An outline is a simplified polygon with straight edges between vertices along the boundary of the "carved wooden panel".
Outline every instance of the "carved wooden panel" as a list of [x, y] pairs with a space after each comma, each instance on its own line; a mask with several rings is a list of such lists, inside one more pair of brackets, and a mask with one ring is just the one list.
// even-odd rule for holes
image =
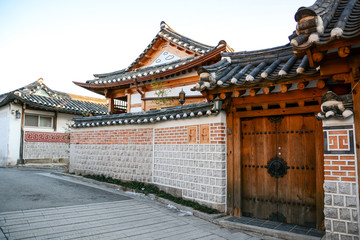
[[188, 126], [188, 144], [197, 144], [197, 126]]
[[200, 125], [200, 144], [209, 144], [210, 142], [210, 131], [209, 124], [203, 124], [205, 125]]

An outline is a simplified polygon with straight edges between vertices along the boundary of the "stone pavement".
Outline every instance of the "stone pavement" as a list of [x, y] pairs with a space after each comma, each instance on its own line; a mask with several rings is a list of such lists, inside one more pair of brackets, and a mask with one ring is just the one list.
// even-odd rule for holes
[[249, 233], [244, 233], [238, 230], [229, 230], [208, 222], [194, 216], [183, 216], [182, 212], [176, 211], [157, 204], [149, 204], [150, 202], [144, 201], [137, 199], [72, 206], [0, 213], [0, 227], [5, 236], [0, 235], [0, 239], [83, 239], [196, 239], [242, 239], [253, 240], [261, 238]]
[[93, 180], [66, 174], [44, 172], [40, 173], [35, 173], [39, 175], [83, 185], [100, 190], [117, 194], [121, 197], [122, 201], [114, 200], [76, 205], [53, 207], [38, 209], [4, 212], [0, 212], [0, 240], [27, 239], [94, 239], [98, 240], [109, 239], [220, 239], [241, 239], [254, 240], [263, 239], [272, 240], [277, 238], [266, 237], [259, 234], [237, 229], [225, 228], [193, 215], [185, 207], [180, 210], [166, 202], [157, 201], [150, 197], [139, 194], [130, 193], [121, 191], [116, 185], [98, 182]]

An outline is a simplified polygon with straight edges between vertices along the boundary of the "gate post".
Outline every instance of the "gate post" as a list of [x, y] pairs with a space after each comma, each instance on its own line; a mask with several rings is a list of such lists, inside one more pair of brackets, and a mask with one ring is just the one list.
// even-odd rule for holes
[[[324, 151], [324, 207], [324, 221], [327, 239], [343, 239], [347, 237], [350, 239], [356, 239], [359, 235], [359, 225], [358, 218], [359, 206], [358, 187], [359, 181], [357, 171], [357, 166], [354, 131], [354, 120], [352, 114], [352, 109], [334, 109], [335, 104], [331, 106], [323, 100], [322, 109], [323, 113], [319, 113], [317, 117], [323, 121]], [[345, 114], [344, 111], [350, 111]]]

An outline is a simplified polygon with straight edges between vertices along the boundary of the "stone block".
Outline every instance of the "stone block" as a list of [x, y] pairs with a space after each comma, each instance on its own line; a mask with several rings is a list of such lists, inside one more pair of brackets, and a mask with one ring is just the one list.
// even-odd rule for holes
[[338, 185], [338, 189], [340, 194], [344, 194], [349, 195], [351, 194], [351, 183], [341, 182], [339, 182]]
[[334, 206], [344, 206], [344, 196], [340, 195], [334, 195], [333, 198], [333, 202]]
[[346, 207], [355, 207], [357, 206], [356, 197], [350, 197], [346, 196]]
[[328, 194], [325, 194], [324, 199], [325, 206], [326, 205], [331, 206], [332, 204], [332, 195]]
[[340, 235], [340, 240], [352, 240], [353, 239], [352, 236], [346, 235]]
[[337, 189], [336, 182], [325, 182], [323, 185], [323, 186], [325, 193], [337, 193]]
[[352, 183], [352, 195], [356, 196], [357, 194], [357, 188], [356, 183]]
[[353, 209], [352, 212], [352, 217], [353, 221], [358, 221], [358, 211]]
[[351, 213], [350, 209], [346, 208], [340, 208], [339, 211], [340, 219], [343, 220], [351, 220]]
[[346, 226], [345, 222], [339, 221], [333, 221], [333, 231], [335, 232], [346, 233]]
[[328, 218], [338, 219], [338, 213], [337, 208], [328, 207], [324, 207], [324, 215], [327, 219]]
[[324, 220], [325, 229], [329, 231], [333, 230], [331, 228], [331, 220], [327, 219]]
[[349, 234], [353, 234], [358, 235], [359, 231], [358, 230], [358, 224], [356, 223], [347, 223], [348, 228], [348, 232]]

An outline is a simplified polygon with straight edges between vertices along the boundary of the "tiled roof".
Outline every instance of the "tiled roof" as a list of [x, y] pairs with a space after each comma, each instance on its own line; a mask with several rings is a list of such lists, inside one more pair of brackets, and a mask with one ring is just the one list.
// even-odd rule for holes
[[198, 58], [198, 57], [191, 56], [191, 57], [184, 58], [173, 61], [169, 63], [162, 64], [153, 66], [148, 66], [141, 68], [136, 69], [133, 71], [129, 72], [123, 71], [119, 71], [111, 73], [101, 75], [98, 79], [92, 80], [87, 81], [86, 83], [93, 84], [104, 84], [111, 83], [122, 82], [139, 78], [141, 77], [150, 76], [176, 68], [182, 65], [184, 65]]
[[0, 106], [3, 106], [15, 100], [25, 103], [31, 107], [60, 112], [74, 114], [78, 115], [87, 114], [91, 112], [95, 115], [102, 115], [107, 113], [107, 104], [104, 104], [103, 99], [98, 99], [98, 103], [94, 102], [94, 98], [92, 101], [82, 101], [73, 99], [70, 95], [60, 92], [51, 90], [44, 84], [41, 79], [24, 87], [8, 93], [0, 95]]
[[281, 80], [294, 79], [306, 76], [314, 76], [318, 74], [318, 69], [310, 68], [307, 56], [297, 58], [293, 53], [291, 46], [287, 45], [268, 49], [247, 52], [247, 51], [232, 53], [222, 53], [222, 60], [212, 65], [206, 66], [199, 68], [200, 80], [192, 90], [202, 91], [206, 89], [211, 90], [220, 87], [227, 88], [225, 87], [237, 86], [246, 88], [268, 83], [272, 84]]
[[213, 115], [219, 113], [211, 109], [213, 108], [213, 104], [209, 103], [201, 103], [197, 104], [194, 104], [163, 109], [142, 112], [130, 113], [116, 114], [100, 116], [82, 117], [78, 117], [73, 119], [75, 123], [71, 127], [78, 128], [85, 128], [105, 126], [116, 125], [139, 124], [146, 124], [171, 120], [184, 119], [189, 118], [193, 118]]
[[[155, 37], [151, 42], [139, 56], [126, 68], [116, 71], [108, 73], [98, 74], [94, 74], [95, 79], [86, 81], [87, 86], [83, 84], [76, 82], [74, 83], [83, 87], [88, 87], [90, 85], [99, 85], [119, 83], [127, 83], [136, 79], [141, 78], [148, 77], [174, 69], [191, 62], [199, 58], [204, 55], [209, 53], [216, 49], [221, 45], [226, 45], [225, 41], [220, 41], [217, 46], [209, 46], [195, 41], [180, 34], [176, 32], [168, 26], [165, 22], [161, 22], [161, 26], [160, 30]], [[159, 65], [147, 66], [140, 68], [132, 69], [147, 53], [154, 45], [160, 38], [171, 43], [178, 47], [183, 49], [189, 52], [196, 54], [196, 56], [192, 56], [172, 61], [171, 62]]]
[[318, 45], [326, 44], [336, 39], [349, 39], [357, 37], [360, 35], [360, 0], [317, 0], [312, 6], [299, 8], [295, 16], [295, 20], [298, 22], [296, 32], [289, 37], [294, 48], [300, 50], [306, 49], [315, 44]]

